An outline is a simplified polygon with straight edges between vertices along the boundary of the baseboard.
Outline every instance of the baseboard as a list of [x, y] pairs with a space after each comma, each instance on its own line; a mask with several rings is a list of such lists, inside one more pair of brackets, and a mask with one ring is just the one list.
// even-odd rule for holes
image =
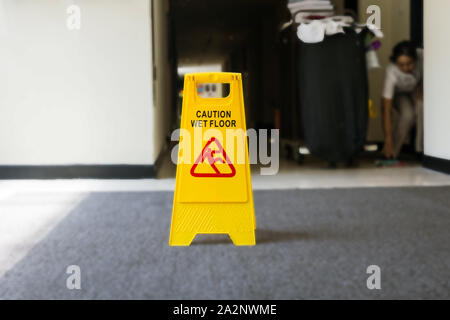
[[442, 159], [424, 155], [423, 160], [423, 166], [430, 169], [448, 174], [450, 174], [450, 160]]
[[0, 166], [0, 179], [86, 179], [131, 179], [156, 178], [156, 171], [154, 165], [64, 165], [60, 166], [18, 165], [10, 165], [6, 166]]

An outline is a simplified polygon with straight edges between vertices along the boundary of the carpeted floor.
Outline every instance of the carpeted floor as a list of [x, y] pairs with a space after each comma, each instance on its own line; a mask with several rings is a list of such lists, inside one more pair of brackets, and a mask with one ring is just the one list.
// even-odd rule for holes
[[[250, 299], [318, 299], [327, 298], [348, 299], [413, 298], [450, 298], [450, 187], [410, 188], [256, 191], [254, 195], [258, 227], [256, 247], [234, 247], [226, 236], [197, 237], [193, 246], [185, 248], [168, 247], [168, 241], [173, 193], [165, 192], [125, 193], [92, 193], [78, 206], [0, 280], [0, 299], [24, 298], [29, 299]], [[366, 286], [366, 268], [373, 264], [381, 266], [381, 290], [369, 291]], [[66, 285], [66, 267], [73, 264], [81, 266], [81, 290], [67, 290]]]

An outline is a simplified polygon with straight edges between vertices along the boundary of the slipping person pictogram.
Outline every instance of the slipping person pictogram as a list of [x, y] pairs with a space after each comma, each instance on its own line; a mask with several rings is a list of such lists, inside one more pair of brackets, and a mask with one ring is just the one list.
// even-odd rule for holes
[[[213, 137], [208, 142], [203, 149], [201, 153], [195, 162], [190, 171], [191, 175], [198, 178], [216, 178], [220, 177], [225, 178], [230, 178], [236, 176], [236, 170], [219, 141]], [[215, 171], [213, 172], [198, 172], [198, 166], [205, 163]]]

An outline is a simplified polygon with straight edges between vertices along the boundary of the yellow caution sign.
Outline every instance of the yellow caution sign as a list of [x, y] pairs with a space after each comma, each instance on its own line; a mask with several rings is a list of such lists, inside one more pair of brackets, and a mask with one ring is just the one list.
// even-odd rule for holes
[[[241, 75], [237, 73], [201, 73], [185, 75], [176, 183], [169, 246], [189, 246], [197, 234], [228, 234], [235, 245], [249, 246], [255, 244], [255, 228], [256, 228], [249, 162]], [[229, 84], [230, 94], [224, 98], [201, 98], [197, 92], [197, 86], [206, 83]]]

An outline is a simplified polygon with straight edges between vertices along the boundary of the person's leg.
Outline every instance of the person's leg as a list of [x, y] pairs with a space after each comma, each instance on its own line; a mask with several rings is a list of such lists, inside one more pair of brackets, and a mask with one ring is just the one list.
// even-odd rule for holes
[[423, 107], [423, 102], [420, 98], [416, 101], [417, 115], [417, 123], [416, 144], [416, 152], [421, 153], [423, 153], [424, 149], [423, 141], [424, 141], [424, 128]]
[[414, 103], [411, 95], [407, 94], [397, 94], [394, 101], [396, 108], [398, 112], [398, 120], [397, 125], [394, 132], [393, 139], [394, 149], [396, 159], [397, 158], [408, 135], [412, 127], [416, 121], [416, 111]]

